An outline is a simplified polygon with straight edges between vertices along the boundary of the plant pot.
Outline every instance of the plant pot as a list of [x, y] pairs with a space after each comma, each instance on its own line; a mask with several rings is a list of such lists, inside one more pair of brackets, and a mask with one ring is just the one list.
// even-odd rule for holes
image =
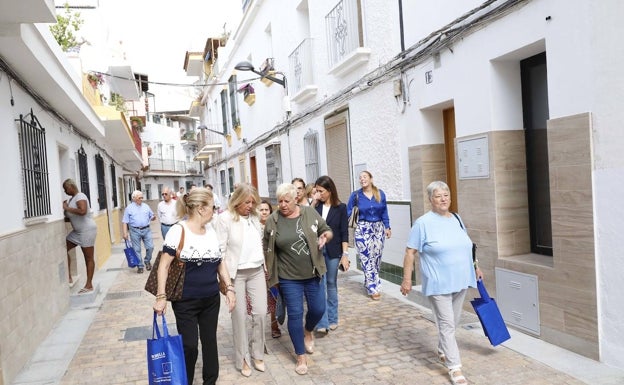
[[240, 125], [236, 125], [233, 129], [236, 134], [238, 140], [242, 139], [241, 138], [241, 134], [242, 128]]
[[250, 106], [251, 106], [255, 103], [255, 99], [256, 99], [255, 93], [252, 93], [245, 96], [244, 101]]
[[[273, 83], [273, 81], [264, 77], [260, 79], [262, 83], [263, 83], [268, 87], [272, 85]], [[272, 76], [275, 75], [275, 71], [268, 71], [267, 74], [268, 75]]]

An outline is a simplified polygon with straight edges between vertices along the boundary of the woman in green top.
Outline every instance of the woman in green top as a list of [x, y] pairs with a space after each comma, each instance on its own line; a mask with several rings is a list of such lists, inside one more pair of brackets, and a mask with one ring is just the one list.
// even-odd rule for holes
[[[296, 372], [303, 375], [307, 373], [306, 353], [313, 353], [314, 347], [313, 330], [325, 312], [325, 300], [320, 278], [327, 272], [324, 257], [320, 250], [332, 237], [332, 230], [313, 207], [296, 205], [297, 190], [293, 184], [286, 183], [279, 186], [276, 192], [279, 210], [275, 211], [266, 221], [263, 239], [263, 244], [269, 277], [269, 288], [278, 283], [285, 302], [288, 316], [288, 330], [297, 357]], [[308, 311], [305, 316], [305, 325], [303, 324], [304, 316], [303, 300], [305, 296]]]

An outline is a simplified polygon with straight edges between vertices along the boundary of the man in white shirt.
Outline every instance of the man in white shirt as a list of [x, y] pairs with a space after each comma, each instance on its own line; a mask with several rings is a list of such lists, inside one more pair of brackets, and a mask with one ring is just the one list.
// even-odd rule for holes
[[222, 209], [220, 200], [218, 196], [213, 190], [213, 186], [210, 184], [205, 184], [205, 186], [204, 187], [208, 189], [212, 192], [213, 192], [213, 196], [214, 204], [216, 208], [216, 212], [220, 214], [223, 210]]
[[178, 220], [177, 218], [176, 201], [172, 199], [173, 193], [169, 187], [164, 187], [162, 191], [162, 195], [163, 199], [158, 205], [157, 210], [158, 217], [161, 224], [161, 230], [163, 241], [167, 233], [173, 224], [175, 224]]

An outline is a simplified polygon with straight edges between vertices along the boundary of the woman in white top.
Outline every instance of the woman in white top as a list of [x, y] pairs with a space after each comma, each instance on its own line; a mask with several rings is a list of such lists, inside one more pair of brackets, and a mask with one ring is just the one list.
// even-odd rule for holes
[[247, 315], [245, 306], [237, 306], [232, 313], [232, 323], [235, 354], [235, 366], [245, 378], [251, 375], [251, 366], [262, 373], [266, 370], [264, 360], [265, 332], [267, 309], [267, 291], [261, 233], [262, 229], [257, 210], [260, 199], [255, 188], [248, 184], [240, 184], [234, 191], [228, 203], [228, 209], [220, 215], [217, 226], [221, 248], [233, 282], [238, 304], [244, 304], [246, 295], [250, 298], [251, 310], [251, 352], [248, 337], [248, 330], [246, 326]]

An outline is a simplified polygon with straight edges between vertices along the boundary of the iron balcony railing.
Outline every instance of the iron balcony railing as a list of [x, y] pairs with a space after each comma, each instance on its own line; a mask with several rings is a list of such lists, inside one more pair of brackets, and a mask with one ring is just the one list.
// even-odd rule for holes
[[190, 162], [178, 160], [170, 159], [164, 159], [153, 157], [149, 157], [149, 172], [170, 172], [182, 174], [190, 174], [197, 175], [202, 173], [202, 167], [200, 161]]
[[289, 56], [289, 62], [292, 73], [291, 77], [289, 79], [289, 86], [291, 94], [296, 94], [304, 88], [305, 86], [314, 84], [313, 70], [312, 65], [312, 38], [305, 38]]
[[337, 64], [349, 54], [359, 47], [363, 46], [363, 41], [361, 9], [361, 0], [341, 0], [325, 17], [326, 21], [327, 39], [329, 46], [329, 64], [330, 68]]

